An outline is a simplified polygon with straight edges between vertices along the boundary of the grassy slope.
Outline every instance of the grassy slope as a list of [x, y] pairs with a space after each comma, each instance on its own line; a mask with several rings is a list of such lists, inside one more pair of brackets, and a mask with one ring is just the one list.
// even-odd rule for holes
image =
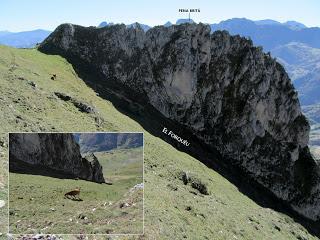
[[[142, 203], [141, 199], [135, 206], [124, 208], [120, 208], [120, 202], [127, 202], [127, 197], [123, 197], [126, 192], [134, 185], [134, 181], [123, 180], [116, 182], [112, 185], [99, 184], [86, 181], [59, 179], [49, 177], [19, 174], [10, 173], [10, 233], [66, 233], [129, 233], [142, 233], [143, 227]], [[80, 201], [74, 201], [64, 198], [64, 193], [80, 186], [81, 188]], [[142, 199], [142, 192], [136, 194], [133, 197]]]
[[[142, 182], [143, 164], [142, 166], [143, 158], [142, 148], [118, 150], [104, 153], [100, 152], [95, 154], [103, 167], [104, 176], [112, 180], [113, 185], [99, 184], [80, 180], [58, 179], [49, 177], [10, 173], [10, 233], [36, 233], [40, 232], [53, 233], [142, 233], [143, 221], [142, 194], [142, 190], [137, 191], [132, 194], [127, 194], [130, 189], [137, 184]], [[81, 193], [80, 198], [84, 201], [72, 201], [63, 197], [65, 193], [77, 187], [81, 187]], [[135, 204], [125, 208], [120, 208], [120, 203], [127, 203], [132, 201]]]
[[[291, 218], [270, 209], [263, 208], [239, 192], [235, 186], [231, 184], [218, 174], [187, 154], [178, 151], [167, 143], [145, 132], [145, 239], [298, 239], [313, 239], [302, 226], [294, 222]], [[100, 98], [79, 79], [75, 75], [71, 66], [63, 58], [56, 56], [47, 56], [34, 50], [18, 50], [0, 46], [0, 77], [1, 81], [0, 96], [0, 122], [1, 132], [50, 130], [59, 131], [93, 131], [97, 130], [116, 131], [144, 131], [140, 125], [116, 110], [111, 103]], [[92, 115], [79, 112], [74, 106], [53, 97], [53, 91], [64, 92], [90, 103], [98, 109], [104, 122], [101, 126], [97, 126]], [[211, 194], [207, 196], [200, 194], [189, 185], [184, 185], [178, 177], [181, 171], [188, 171], [206, 183]], [[59, 78], [55, 81], [50, 81], [50, 73], [56, 73]], [[34, 81], [38, 86], [35, 91], [26, 81]], [[18, 80], [22, 76], [26, 80]]]

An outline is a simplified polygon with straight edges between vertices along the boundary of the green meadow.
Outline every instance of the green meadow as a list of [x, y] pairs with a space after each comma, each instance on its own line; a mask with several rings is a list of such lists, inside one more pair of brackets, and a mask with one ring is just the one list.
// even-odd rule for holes
[[[131, 193], [129, 190], [135, 185], [143, 182], [142, 175], [142, 148], [137, 149], [115, 150], [110, 153], [95, 153], [99, 156], [106, 155], [103, 159], [98, 158], [103, 166], [105, 176], [112, 179], [112, 185], [94, 183], [89, 181], [68, 179], [61, 179], [44, 176], [12, 173], [9, 174], [9, 198], [10, 200], [9, 205], [10, 233], [50, 233], [61, 234], [74, 233], [78, 234], [83, 233], [91, 234], [96, 233], [104, 234], [111, 233], [129, 233], [131, 234], [142, 233], [143, 220], [143, 190], [138, 190]], [[64, 197], [64, 194], [78, 187], [81, 188], [79, 199], [72, 200]], [[133, 155], [131, 164], [127, 162], [126, 156]], [[130, 203], [128, 207], [120, 207], [126, 203]], [[107, 157], [112, 154], [112, 159]]]

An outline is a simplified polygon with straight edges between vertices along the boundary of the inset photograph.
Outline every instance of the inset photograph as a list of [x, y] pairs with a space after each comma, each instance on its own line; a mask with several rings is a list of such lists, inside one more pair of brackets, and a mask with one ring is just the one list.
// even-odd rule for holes
[[9, 133], [9, 233], [14, 234], [35, 234], [39, 233], [56, 234], [143, 234], [143, 193], [144, 189], [143, 176], [143, 133]]

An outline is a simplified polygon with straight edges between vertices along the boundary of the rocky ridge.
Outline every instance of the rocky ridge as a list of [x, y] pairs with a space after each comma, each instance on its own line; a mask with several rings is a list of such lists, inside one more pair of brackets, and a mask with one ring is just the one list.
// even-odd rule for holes
[[24, 172], [37, 173], [70, 178], [77, 178], [91, 181], [99, 183], [104, 183], [105, 181], [103, 176], [102, 167], [97, 159], [93, 154], [83, 157], [81, 155], [79, 146], [73, 138], [72, 134], [62, 133], [10, 133], [9, 142], [9, 163], [10, 171], [15, 172]]
[[145, 33], [140, 27], [126, 29], [126, 25], [117, 25], [101, 28], [91, 27], [87, 28], [70, 24], [65, 24], [58, 27], [40, 46], [40, 51], [52, 54], [61, 54], [74, 64], [84, 66], [100, 74], [100, 84], [112, 88], [115, 84], [123, 87], [121, 94], [144, 107], [149, 105], [161, 116], [185, 130], [210, 149], [219, 153], [224, 164], [237, 166], [251, 179], [270, 191], [302, 215], [316, 221], [320, 219], [320, 193], [319, 166], [309, 153], [308, 142], [309, 124], [301, 112], [299, 101], [290, 79], [282, 66], [258, 47], [253, 46], [252, 41], [238, 36], [230, 36], [226, 31], [217, 31], [211, 34], [210, 26], [202, 24], [185, 24], [166, 27], [161, 26], [152, 28]]

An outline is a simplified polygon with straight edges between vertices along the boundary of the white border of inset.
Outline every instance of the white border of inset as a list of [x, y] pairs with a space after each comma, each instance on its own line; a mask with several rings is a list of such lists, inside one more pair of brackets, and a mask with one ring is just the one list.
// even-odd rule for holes
[[9, 169], [9, 160], [10, 162], [9, 155], [9, 135], [13, 133], [37, 134], [39, 133], [40, 134], [45, 133], [43, 134], [67, 133], [71, 134], [78, 133], [84, 133], [88, 134], [93, 133], [93, 134], [104, 133], [115, 133], [119, 134], [132, 133], [137, 133], [135, 134], [141, 133], [143, 142], [142, 149], [143, 153], [142, 154], [142, 162], [143, 160], [142, 173], [143, 193], [142, 202], [143, 206], [142, 207], [142, 215], [143, 213], [142, 219], [143, 223], [142, 228], [142, 233], [127, 233], [129, 234], [121, 233], [116, 234], [118, 233], [103, 234], [99, 233], [95, 234], [86, 234], [75, 233], [69, 234], [47, 233], [43, 233], [40, 235], [45, 235], [68, 236], [143, 236], [145, 233], [145, 181], [144, 177], [145, 171], [144, 164], [145, 166], [144, 157], [144, 151], [145, 143], [144, 132], [119, 132], [113, 131], [109, 132], [105, 131], [91, 132], [73, 131], [75, 132], [68, 131], [64, 132], [7, 132], [7, 155], [8, 159], [7, 170], [8, 175], [7, 176], [7, 185], [8, 189], [7, 194], [7, 212], [8, 226], [8, 230], [7, 235], [14, 236], [22, 236], [20, 235], [29, 236], [33, 236], [40, 233], [33, 234], [27, 233], [28, 234], [20, 233], [10, 233], [10, 215], [9, 198], [10, 194], [9, 175], [10, 174]]

